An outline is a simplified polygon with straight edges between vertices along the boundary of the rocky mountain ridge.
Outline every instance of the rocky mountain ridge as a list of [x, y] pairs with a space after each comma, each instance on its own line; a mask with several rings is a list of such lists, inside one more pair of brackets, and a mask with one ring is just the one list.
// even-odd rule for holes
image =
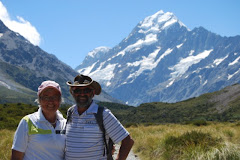
[[[60, 84], [61, 86], [65, 103], [73, 103], [73, 100], [69, 92], [69, 89], [66, 83], [68, 80], [72, 80], [78, 73], [69, 66], [57, 59], [55, 55], [47, 53], [37, 46], [35, 46], [19, 34], [10, 30], [6, 27], [2, 21], [0, 21], [0, 92], [0, 103], [7, 103], [16, 102], [33, 103], [34, 99], [37, 98], [37, 93], [36, 95], [37, 87], [45, 80], [54, 80]], [[96, 101], [120, 102], [103, 91], [101, 95], [95, 97]]]
[[198, 96], [202, 94], [219, 90], [225, 87], [239, 82], [240, 74], [239, 69], [240, 65], [239, 61], [240, 53], [240, 36], [230, 37], [223, 37], [217, 34], [211, 32], [202, 27], [195, 28], [190, 31], [173, 13], [160, 11], [153, 15], [145, 18], [143, 21], [139, 22], [129, 35], [114, 47], [103, 53], [96, 53], [99, 58], [89, 61], [90, 54], [85, 59], [76, 69], [80, 73], [89, 75], [100, 82], [105, 90], [111, 95], [131, 105], [137, 106], [142, 103], [159, 101], [164, 102], [175, 102]]

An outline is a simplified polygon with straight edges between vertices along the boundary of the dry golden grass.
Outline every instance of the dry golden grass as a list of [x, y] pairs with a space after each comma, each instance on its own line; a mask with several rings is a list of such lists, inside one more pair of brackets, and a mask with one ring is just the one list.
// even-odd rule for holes
[[[206, 126], [183, 125], [177, 124], [171, 124], [152, 126], [144, 126], [132, 127], [128, 128], [128, 129], [135, 141], [134, 148], [134, 152], [139, 155], [140, 158], [144, 160], [153, 160], [180, 159], [187, 159], [191, 160], [194, 159], [198, 160], [233, 159], [240, 159], [240, 127], [239, 123], [212, 123]], [[212, 147], [208, 147], [210, 142], [207, 141], [208, 139], [203, 142], [204, 140], [199, 137], [199, 141], [194, 144], [193, 143], [186, 140], [189, 137], [184, 137], [185, 133], [190, 133], [186, 135], [192, 136], [192, 133], [201, 133], [196, 136], [203, 134], [203, 138], [205, 137], [209, 138], [212, 142], [210, 143], [215, 143]], [[176, 142], [172, 141], [171, 143], [176, 145], [173, 145], [170, 151], [167, 143], [171, 138], [176, 140]], [[179, 142], [183, 143], [184, 145], [179, 145]], [[184, 144], [185, 143], [190, 143], [192, 144]]]
[[[222, 160], [227, 159], [235, 160], [240, 159], [240, 123], [212, 123], [206, 126], [183, 125], [177, 124], [170, 124], [151, 126], [145, 126], [129, 127], [128, 130], [131, 134], [135, 141], [134, 148], [134, 152], [143, 160], [176, 160], [180, 159], [189, 160]], [[14, 131], [7, 130], [3, 129], [5, 130], [0, 130], [0, 160], [9, 160], [11, 155], [11, 149]], [[219, 145], [211, 145], [214, 146], [206, 149], [207, 141], [203, 138], [203, 142], [199, 142], [193, 145], [192, 142], [186, 141], [186, 136], [183, 135], [188, 135], [188, 132], [190, 136], [194, 133], [200, 133], [204, 135], [212, 135], [207, 137], [213, 142], [216, 141], [216, 144], [218, 144], [218, 140], [222, 140]], [[186, 146], [180, 145], [174, 141], [170, 141], [170, 143], [167, 143], [171, 138], [181, 142], [187, 142]]]
[[0, 160], [9, 160], [11, 155], [11, 149], [14, 133], [16, 131], [12, 131], [4, 129], [2, 130], [0, 130]]

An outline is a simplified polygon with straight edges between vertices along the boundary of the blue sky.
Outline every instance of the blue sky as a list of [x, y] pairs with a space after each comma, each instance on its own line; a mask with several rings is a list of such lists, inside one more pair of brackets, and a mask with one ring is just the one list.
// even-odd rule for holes
[[171, 12], [191, 30], [196, 27], [202, 26], [208, 30], [223, 36], [233, 36], [240, 35], [240, 14], [239, 10], [240, 4], [240, 0], [122, 0], [120, 1], [106, 0], [39, 0], [0, 0], [0, 19], [12, 30], [18, 32], [34, 44], [39, 46], [46, 52], [56, 55], [56, 57], [73, 68], [77, 67], [83, 60], [89, 51], [101, 46], [113, 47], [126, 37], [138, 23], [148, 16], [152, 15], [160, 10], [167, 12]]

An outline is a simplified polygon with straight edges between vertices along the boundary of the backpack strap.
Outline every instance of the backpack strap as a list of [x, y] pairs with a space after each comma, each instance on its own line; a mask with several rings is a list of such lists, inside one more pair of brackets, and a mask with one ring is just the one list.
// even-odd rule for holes
[[69, 122], [71, 122], [72, 118], [71, 117], [74, 110], [74, 106], [73, 106], [69, 108], [67, 112], [67, 118], [66, 123], [64, 129], [59, 131], [60, 130], [56, 130], [56, 134], [66, 134], [66, 129], [68, 121]]
[[108, 148], [105, 135], [106, 132], [104, 127], [103, 120], [103, 113], [104, 107], [100, 106], [98, 106], [98, 110], [97, 114], [94, 114], [94, 115], [99, 126], [99, 127], [103, 133], [102, 137], [103, 136], [104, 145], [105, 145], [103, 156], [105, 156], [105, 149], [106, 147], [106, 151], [108, 155]]
[[[67, 116], [66, 125], [67, 123], [72, 121], [72, 118], [71, 117], [74, 110], [74, 106], [73, 106], [69, 108], [67, 112]], [[66, 127], [66, 126], [65, 125], [65, 127]]]
[[94, 115], [99, 126], [99, 127], [103, 133], [103, 139], [105, 147], [104, 150], [103, 156], [105, 156], [105, 148], [106, 150], [107, 156], [107, 160], [113, 160], [112, 156], [113, 142], [109, 136], [109, 139], [108, 144], [106, 138], [105, 134], [106, 136], [106, 132], [103, 122], [103, 112], [105, 108], [106, 107], [100, 106], [99, 105], [97, 114], [94, 114]]

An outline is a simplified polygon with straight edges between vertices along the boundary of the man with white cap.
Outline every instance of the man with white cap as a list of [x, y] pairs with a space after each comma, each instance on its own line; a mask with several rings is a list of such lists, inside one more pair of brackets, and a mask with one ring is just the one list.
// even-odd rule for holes
[[12, 153], [11, 160], [45, 160], [49, 159], [54, 160], [64, 160], [65, 139], [65, 135], [61, 134], [61, 130], [63, 130], [65, 126], [66, 122], [62, 115], [58, 110], [60, 106], [61, 100], [61, 89], [58, 83], [51, 81], [44, 81], [38, 88], [38, 96], [39, 108], [37, 112], [30, 114], [26, 116], [21, 120], [15, 133], [12, 148]]
[[[99, 83], [93, 80], [89, 76], [83, 75], [77, 75], [74, 80], [74, 82], [68, 81], [67, 83], [70, 87], [70, 92], [75, 100], [76, 104], [71, 107], [68, 112], [68, 114], [71, 109], [71, 114], [69, 122], [67, 122], [66, 131], [66, 151], [65, 156], [66, 160], [80, 159], [83, 160], [107, 160], [107, 157], [103, 135], [103, 133], [97, 122], [95, 115], [97, 114], [100, 107], [92, 100], [95, 95], [99, 95], [101, 92], [101, 87]], [[121, 146], [117, 158], [119, 160], [125, 160], [134, 143], [129, 133], [116, 118], [108, 109], [104, 108], [102, 115], [103, 117], [103, 125], [105, 129], [106, 135], [106, 139], [111, 139], [115, 143], [121, 142]]]

